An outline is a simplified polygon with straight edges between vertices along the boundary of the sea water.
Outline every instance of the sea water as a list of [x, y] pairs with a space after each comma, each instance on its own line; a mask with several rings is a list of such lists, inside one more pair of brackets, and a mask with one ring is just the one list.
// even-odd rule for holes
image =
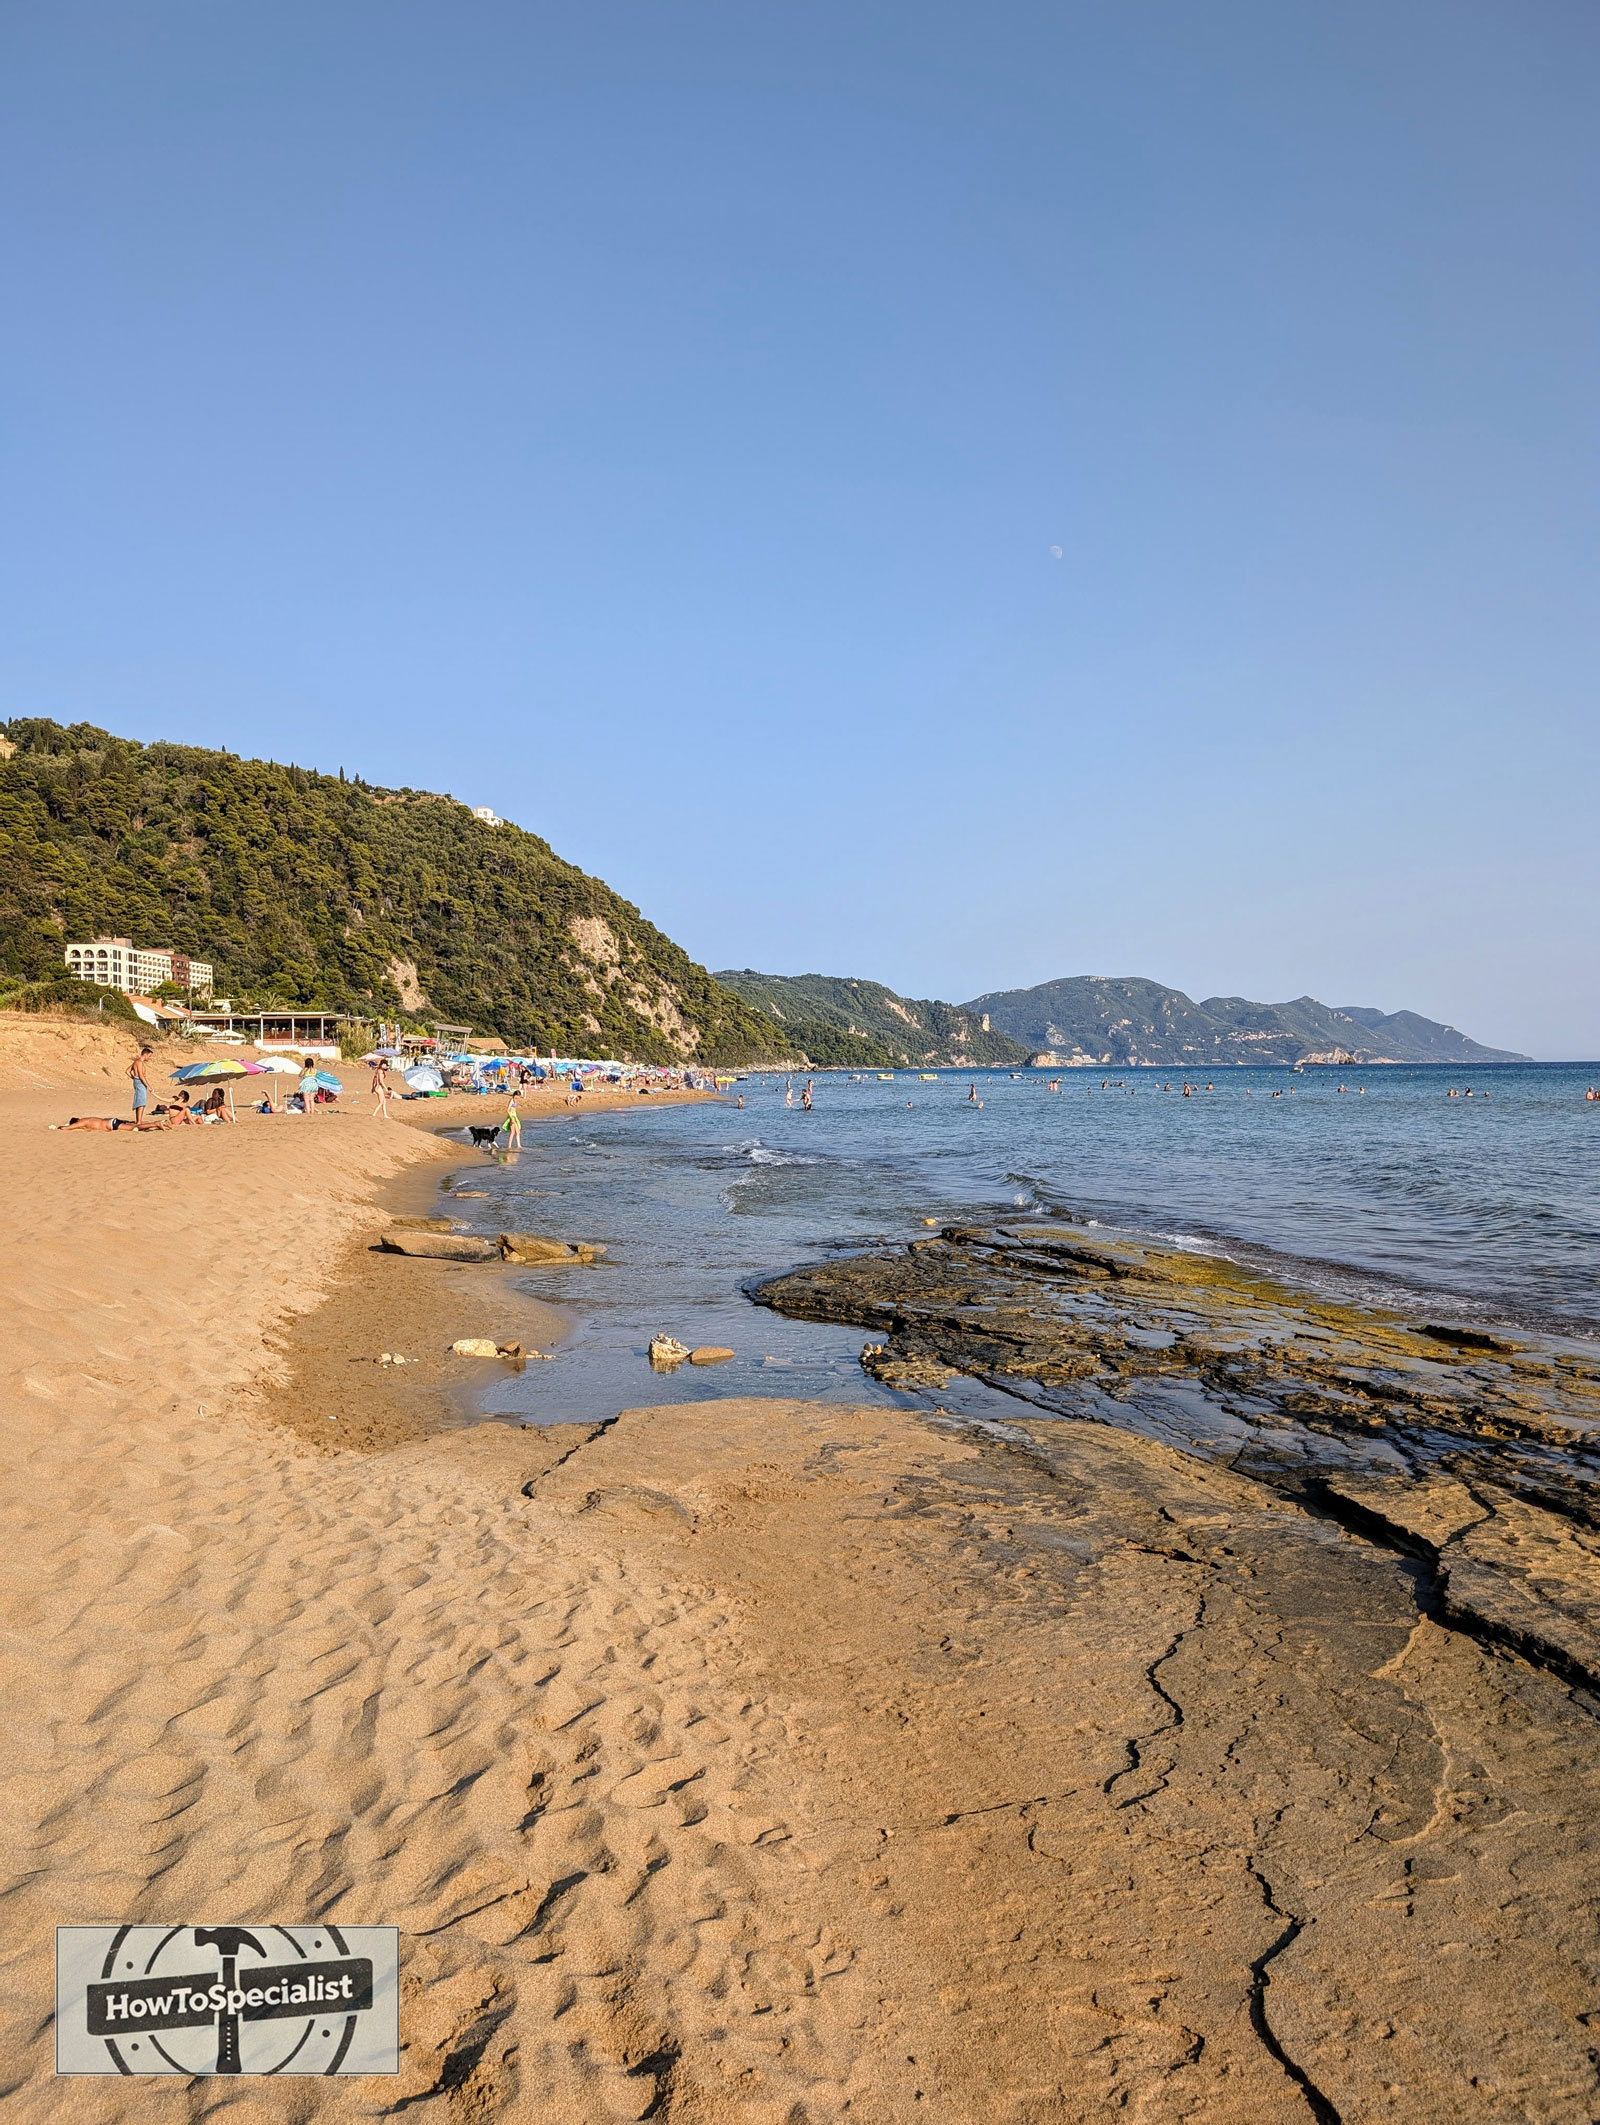
[[[1600, 1065], [1231, 1070], [1197, 1078], [1170, 1071], [954, 1072], [815, 1078], [812, 1111], [785, 1102], [786, 1079], [756, 1076], [739, 1084], [745, 1103], [651, 1104], [528, 1125], [520, 1159], [464, 1167], [456, 1186], [486, 1193], [451, 1203], [474, 1231], [531, 1230], [604, 1243], [608, 1254], [596, 1267], [524, 1271], [518, 1285], [567, 1309], [573, 1327], [551, 1364], [534, 1364], [491, 1390], [487, 1412], [546, 1422], [610, 1416], [625, 1406], [729, 1394], [984, 1405], [992, 1415], [1004, 1398], [959, 1384], [937, 1398], [895, 1396], [860, 1372], [861, 1328], [785, 1320], [745, 1296], [748, 1284], [827, 1255], [926, 1234], [932, 1224], [1057, 1216], [1143, 1234], [1159, 1244], [1218, 1252], [1305, 1289], [1430, 1320], [1501, 1324], [1583, 1338], [1600, 1336], [1599, 1104], [1584, 1099]], [[653, 1374], [644, 1351], [653, 1333], [735, 1349], [732, 1363]]]

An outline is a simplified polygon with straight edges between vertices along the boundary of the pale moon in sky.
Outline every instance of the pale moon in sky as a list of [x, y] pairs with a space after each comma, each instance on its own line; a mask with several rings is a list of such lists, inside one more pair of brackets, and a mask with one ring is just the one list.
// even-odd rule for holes
[[1058, 545], [1052, 545], [1049, 550], [1053, 558], [1059, 561], [1063, 558], [1063, 549]]

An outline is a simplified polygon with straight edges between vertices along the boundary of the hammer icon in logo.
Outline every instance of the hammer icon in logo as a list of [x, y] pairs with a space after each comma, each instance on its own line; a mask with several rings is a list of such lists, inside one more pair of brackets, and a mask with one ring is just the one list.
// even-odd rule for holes
[[[237, 1957], [241, 1947], [246, 1945], [264, 1959], [267, 1952], [251, 1932], [241, 1927], [224, 1926], [216, 1928], [197, 1928], [194, 1932], [195, 1947], [215, 1946], [221, 1958], [221, 1986], [230, 1999], [237, 1989]], [[239, 2015], [231, 2006], [225, 2006], [217, 2015], [218, 2045], [216, 2073], [236, 2075], [241, 2072], [239, 2041]]]

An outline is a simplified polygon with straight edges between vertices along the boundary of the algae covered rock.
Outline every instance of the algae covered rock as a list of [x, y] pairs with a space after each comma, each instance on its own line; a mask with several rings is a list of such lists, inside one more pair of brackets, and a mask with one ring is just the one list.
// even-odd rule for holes
[[897, 1354], [885, 1345], [868, 1345], [863, 1350], [860, 1361], [863, 1370], [883, 1384], [900, 1392], [920, 1388], [942, 1389], [952, 1377], [952, 1369], [925, 1354]]

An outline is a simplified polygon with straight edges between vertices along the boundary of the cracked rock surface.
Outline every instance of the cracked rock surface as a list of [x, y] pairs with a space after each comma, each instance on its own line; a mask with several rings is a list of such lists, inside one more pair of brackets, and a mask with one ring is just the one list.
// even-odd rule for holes
[[763, 1284], [752, 1296], [786, 1314], [862, 1324], [884, 1338], [863, 1354], [863, 1366], [891, 1387], [936, 1388], [960, 1371], [1051, 1411], [1124, 1429], [1231, 1470], [1426, 1562], [1429, 1612], [1600, 1694], [1600, 1359], [1591, 1346], [1369, 1313], [1286, 1290], [1214, 1257], [1157, 1250], [1127, 1238], [1057, 1226], [947, 1227], [938, 1238], [798, 1270]]
[[1369, 1541], [1251, 1480], [1129, 1433], [1029, 1415], [999, 1434], [888, 1411], [745, 1401], [632, 1413], [533, 1487], [536, 1500], [643, 1581], [695, 1584], [729, 1621], [718, 1659], [722, 1692], [763, 1706], [772, 1753], [745, 1770], [767, 1913], [832, 1944], [831, 1974], [773, 1999], [773, 2062], [832, 2061], [789, 2117], [984, 2120], [1026, 2125], [1116, 2117], [1248, 2125], [1257, 2120], [1590, 2121], [1600, 2108], [1591, 2025], [1600, 1974], [1595, 1891], [1600, 1754], [1589, 1700], [1553, 1675], [1490, 1649], [1422, 1612], [1426, 1562]]

